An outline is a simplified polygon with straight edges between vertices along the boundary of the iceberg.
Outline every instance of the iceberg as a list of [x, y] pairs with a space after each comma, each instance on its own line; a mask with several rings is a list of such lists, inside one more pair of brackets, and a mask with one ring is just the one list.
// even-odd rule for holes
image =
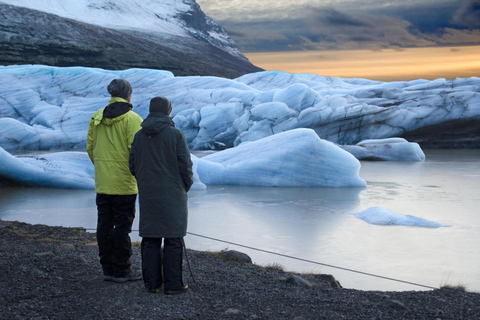
[[[321, 140], [312, 129], [296, 129], [253, 142], [243, 144], [237, 147], [211, 154], [201, 158], [191, 155], [193, 164], [194, 180], [193, 190], [203, 190], [208, 185], [226, 184], [233, 185], [277, 187], [365, 187], [367, 183], [359, 177], [360, 163], [350, 154], [330, 142]], [[0, 147], [0, 176], [30, 186], [83, 189], [94, 189], [94, 167], [86, 152], [58, 152], [14, 157]]]
[[320, 139], [312, 129], [295, 129], [264, 138], [253, 142], [246, 142], [236, 147], [211, 154], [204, 157], [195, 159], [198, 173], [202, 182], [208, 185], [234, 185], [276, 187], [366, 187], [366, 182], [359, 177], [360, 164], [358, 160], [349, 153], [330, 142]]
[[356, 217], [368, 223], [378, 225], [395, 225], [412, 226], [430, 228], [446, 227], [450, 227], [450, 225], [440, 223], [409, 215], [404, 215], [378, 206], [376, 207], [372, 207], [363, 211], [350, 213]]
[[172, 116], [177, 127], [183, 131], [192, 150], [220, 150], [238, 146], [245, 142], [254, 141], [286, 131], [299, 128], [312, 128], [320, 138], [341, 145], [355, 145], [362, 141], [373, 139], [403, 138], [421, 145], [451, 148], [457, 146], [480, 146], [480, 139], [476, 133], [480, 127], [480, 78], [448, 80], [443, 79], [388, 82], [373, 81], [364, 79], [346, 79], [308, 74], [293, 74], [275, 71], [270, 71], [248, 74], [233, 80], [216, 77], [176, 77], [168, 71], [141, 69], [113, 71], [94, 68], [72, 67], [65, 68], [36, 65], [0, 66], [0, 146], [6, 150], [84, 150], [88, 123], [92, 114], [108, 102], [107, 84], [114, 78], [124, 78], [132, 83], [134, 111], [143, 117], [147, 117], [150, 98], [159, 95], [166, 96], [172, 101], [173, 109]]
[[14, 157], [0, 147], [0, 178], [3, 177], [25, 185], [39, 187], [49, 187], [71, 189], [95, 189], [94, 172], [94, 167], [86, 152], [62, 152], [45, 154]]
[[359, 160], [369, 160], [392, 161], [425, 161], [425, 154], [417, 143], [412, 143], [402, 138], [390, 138], [388, 139], [373, 139], [361, 141], [355, 145], [340, 145], [339, 147], [352, 154]]
[[[32, 187], [43, 187], [67, 189], [95, 189], [95, 180], [94, 167], [86, 152], [61, 152], [45, 153], [34, 155], [13, 156], [0, 147], [0, 187], [3, 178], [24, 185]], [[191, 188], [193, 190], [201, 190], [207, 187], [201, 182], [194, 166], [194, 183]]]

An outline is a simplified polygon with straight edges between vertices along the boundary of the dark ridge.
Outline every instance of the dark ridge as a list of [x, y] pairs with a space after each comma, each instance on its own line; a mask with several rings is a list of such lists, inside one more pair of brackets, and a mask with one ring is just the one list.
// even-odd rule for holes
[[167, 70], [178, 76], [216, 76], [228, 78], [235, 78], [247, 73], [257, 72], [262, 70], [246, 60], [232, 56], [202, 39], [176, 37], [172, 36], [152, 36], [141, 33], [125, 32], [96, 26], [29, 9], [0, 3], [0, 65], [40, 64], [63, 67], [74, 66], [94, 67], [115, 70], [120, 70], [132, 68], [143, 68]]

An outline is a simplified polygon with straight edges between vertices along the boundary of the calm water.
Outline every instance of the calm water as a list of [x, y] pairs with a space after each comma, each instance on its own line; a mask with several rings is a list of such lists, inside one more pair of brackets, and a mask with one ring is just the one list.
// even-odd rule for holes
[[[480, 240], [480, 150], [426, 150], [427, 160], [422, 163], [396, 162], [362, 162], [361, 176], [369, 185], [365, 188], [269, 188], [226, 186], [211, 186], [206, 190], [189, 192], [189, 232], [327, 264], [435, 287], [447, 284], [462, 284], [472, 291], [480, 291], [480, 254], [478, 247]], [[52, 225], [96, 227], [95, 195], [94, 191], [44, 189], [2, 188], [0, 192], [0, 216], [4, 219]], [[199, 250], [235, 249], [249, 254], [257, 265], [279, 263], [287, 270], [333, 274], [345, 287], [367, 290], [425, 290], [421, 287], [386, 280], [268, 254], [190, 235], [186, 237], [187, 247]], [[408, 214], [451, 225], [451, 227], [432, 229], [415, 227], [370, 225], [347, 213], [366, 209], [375, 206], [379, 206], [404, 214]], [[135, 231], [131, 240], [141, 240]], [[138, 230], [138, 218], [133, 227]]]

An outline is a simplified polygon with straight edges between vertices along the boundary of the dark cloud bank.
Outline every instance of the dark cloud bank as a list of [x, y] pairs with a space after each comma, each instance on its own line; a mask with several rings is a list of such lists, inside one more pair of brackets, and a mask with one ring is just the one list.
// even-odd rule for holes
[[307, 6], [294, 8], [281, 18], [259, 19], [253, 17], [242, 17], [235, 21], [216, 18], [227, 30], [234, 39], [242, 52], [309, 50], [365, 49], [378, 50], [389, 48], [397, 48], [441, 46], [480, 45], [480, 0], [464, 0], [445, 2], [417, 2], [413, 4], [400, 4], [393, 6], [361, 8], [363, 6], [325, 7], [317, 7]]

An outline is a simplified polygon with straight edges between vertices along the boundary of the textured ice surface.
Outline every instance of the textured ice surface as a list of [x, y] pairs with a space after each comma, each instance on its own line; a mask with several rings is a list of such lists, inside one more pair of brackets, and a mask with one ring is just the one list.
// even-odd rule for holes
[[30, 186], [81, 189], [95, 189], [94, 176], [94, 168], [86, 152], [63, 152], [30, 156], [24, 156], [14, 157], [0, 147], [0, 175], [14, 181], [22, 183]]
[[174, 77], [171, 72], [143, 69], [133, 69], [122, 71], [112, 71], [89, 68], [63, 68], [43, 66], [9, 66], [0, 68], [0, 144], [5, 150], [84, 150], [88, 123], [92, 114], [107, 104], [109, 97], [106, 87], [113, 78], [124, 78], [132, 83], [134, 110], [143, 117], [147, 117], [150, 98], [159, 95], [166, 96], [172, 101], [173, 107], [172, 115], [177, 127], [183, 131], [192, 150], [209, 149], [221, 150], [297, 128], [311, 128], [323, 139], [342, 145], [354, 145], [364, 140], [399, 137], [415, 130], [452, 125], [457, 121], [480, 123], [480, 79], [476, 77], [452, 80], [381, 82], [362, 79], [345, 79], [304, 74], [294, 74], [272, 71], [249, 74], [233, 80], [214, 77]]

